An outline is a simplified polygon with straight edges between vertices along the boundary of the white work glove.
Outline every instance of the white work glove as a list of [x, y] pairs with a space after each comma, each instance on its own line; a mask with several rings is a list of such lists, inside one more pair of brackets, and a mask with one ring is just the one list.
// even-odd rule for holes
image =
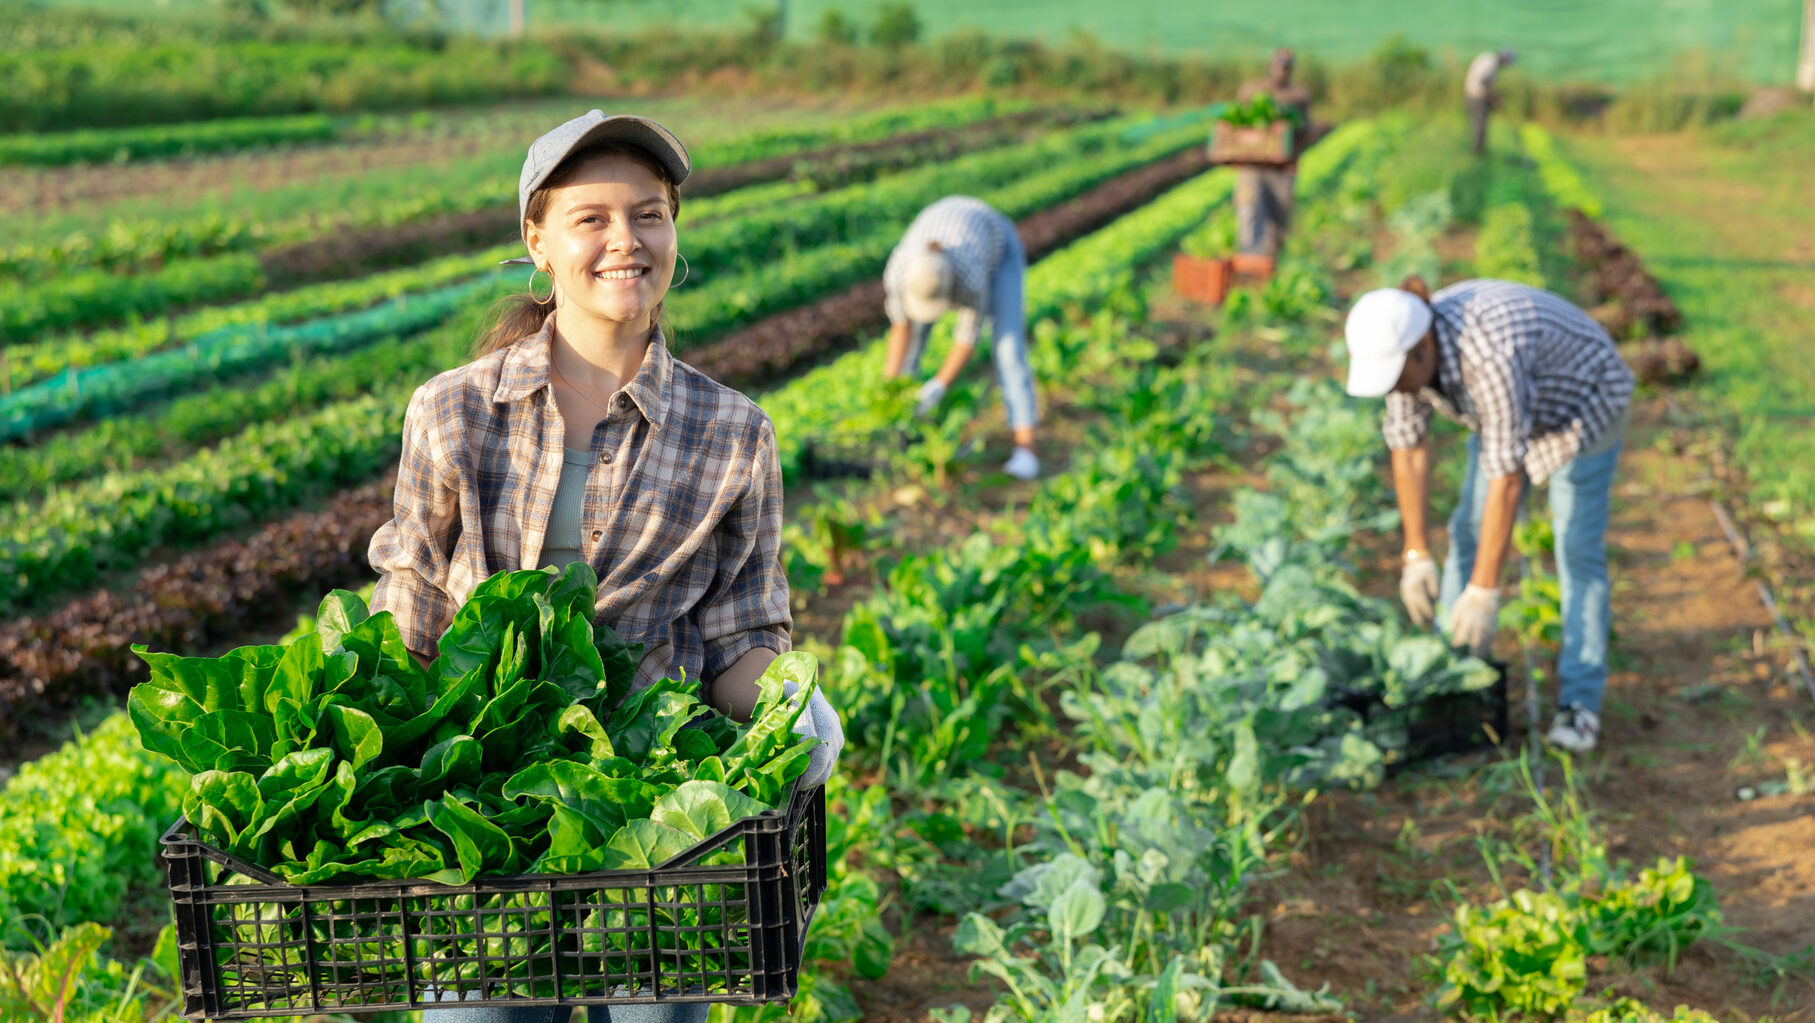
[[1473, 656], [1486, 658], [1489, 654], [1498, 628], [1499, 592], [1497, 588], [1480, 587], [1470, 583], [1456, 602], [1450, 613], [1448, 632], [1450, 643], [1465, 648]]
[[[802, 783], [810, 788], [822, 787], [831, 776], [845, 741], [843, 730], [837, 714], [826, 699], [822, 690], [815, 688], [806, 708], [795, 722], [794, 733], [814, 737], [820, 741], [810, 752], [809, 766], [802, 777]], [[798, 693], [798, 685], [791, 681], [783, 681], [784, 691], [790, 699]]]
[[1411, 621], [1417, 626], [1428, 627], [1435, 619], [1435, 603], [1440, 591], [1440, 580], [1435, 560], [1428, 553], [1421, 553], [1404, 563], [1399, 587], [1402, 602]]
[[947, 392], [947, 386], [936, 377], [925, 382], [918, 391], [918, 399], [914, 413], [917, 418], [924, 418], [937, 408]]

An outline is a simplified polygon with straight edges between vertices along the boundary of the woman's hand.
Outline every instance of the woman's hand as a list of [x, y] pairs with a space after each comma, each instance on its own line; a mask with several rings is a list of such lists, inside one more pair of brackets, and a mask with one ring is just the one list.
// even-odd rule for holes
[[[823, 786], [831, 776], [845, 741], [840, 720], [820, 689], [815, 689], [805, 709], [795, 723], [794, 730], [796, 734], [817, 738], [820, 742], [811, 750], [809, 765], [801, 780], [809, 788]], [[786, 681], [783, 689], [791, 699], [797, 695], [798, 687], [794, 682]]]

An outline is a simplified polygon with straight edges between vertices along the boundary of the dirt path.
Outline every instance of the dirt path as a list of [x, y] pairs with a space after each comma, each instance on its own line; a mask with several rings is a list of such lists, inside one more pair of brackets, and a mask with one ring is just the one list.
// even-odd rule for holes
[[1701, 357], [1704, 370], [1686, 403], [1722, 428], [1715, 457], [1737, 514], [1745, 521], [1792, 621], [1815, 622], [1815, 362], [1808, 355], [1815, 338], [1815, 207], [1809, 203], [1809, 168], [1815, 164], [1815, 116], [1804, 112], [1763, 121], [1734, 123], [1705, 133], [1571, 139], [1571, 155], [1583, 165], [1608, 209], [1606, 221], [1638, 253], [1684, 312], [1684, 339]]
[[[1689, 855], [1716, 886], [1728, 923], [1743, 930], [1739, 939], [1777, 955], [1815, 945], [1815, 794], [1738, 801], [1738, 786], [1784, 776], [1791, 760], [1815, 765], [1815, 705], [1788, 680], [1782, 655], [1758, 642], [1770, 621], [1707, 503], [1696, 491], [1702, 471], [1694, 462], [1653, 446], [1664, 428], [1655, 402], [1639, 412], [1621, 466], [1609, 542], [1615, 591], [1616, 667], [1608, 687], [1602, 748], [1580, 764], [1592, 804], [1600, 810], [1611, 855], [1645, 865], [1660, 855]], [[1375, 793], [1331, 795], [1314, 815], [1309, 842], [1291, 858], [1292, 873], [1273, 884], [1260, 903], [1270, 917], [1263, 949], [1286, 967], [1332, 982], [1361, 1020], [1439, 1019], [1422, 999], [1434, 986], [1422, 961], [1448, 920], [1449, 884], [1476, 900], [1493, 898], [1494, 886], [1474, 843], [1477, 831], [1495, 832], [1530, 803], [1506, 792], [1511, 777], [1486, 755], [1396, 777]], [[1592, 978], [1590, 989], [1611, 986], [1664, 1008], [1681, 1002], [1716, 1012], [1723, 1019], [1815, 1020], [1815, 986], [1795, 980], [1780, 992], [1750, 983], [1732, 955], [1696, 948], [1671, 980], [1652, 987], [1644, 978], [1608, 973]], [[1368, 577], [1368, 590], [1390, 597], [1396, 583], [1388, 557]], [[1522, 681], [1515, 684], [1514, 741], [1524, 743]], [[1498, 656], [1518, 661], [1517, 645], [1503, 635]]]
[[[1706, 445], [1681, 429], [1676, 400], [1652, 393], [1639, 400], [1622, 460], [1608, 540], [1614, 585], [1615, 655], [1607, 696], [1602, 749], [1579, 765], [1614, 858], [1647, 865], [1661, 855], [1688, 855], [1713, 882], [1738, 940], [1779, 956], [1815, 947], [1815, 791], [1739, 801], [1740, 786], [1782, 780], [1815, 764], [1815, 705], [1794, 678], [1746, 567], [1734, 554], [1706, 497], [1721, 488]], [[1261, 952], [1312, 984], [1329, 980], [1359, 1020], [1442, 1019], [1425, 1001], [1439, 983], [1428, 958], [1459, 893], [1479, 903], [1498, 895], [1475, 841], [1477, 834], [1505, 834], [1509, 819], [1531, 808], [1499, 755], [1484, 755], [1406, 772], [1372, 793], [1329, 793], [1313, 811], [1305, 843], [1287, 858], [1287, 873], [1262, 889], [1255, 906], [1269, 917]], [[1815, 983], [1801, 978], [1775, 988], [1727, 952], [1694, 948], [1670, 981], [1623, 974], [1604, 963], [1590, 979], [1591, 994], [1610, 987], [1664, 1009], [1683, 1003], [1713, 1011], [1722, 1020], [1815, 1020]], [[1360, 582], [1372, 594], [1396, 599], [1397, 537], [1373, 537]], [[1205, 588], [1246, 585], [1239, 575], [1200, 568], [1177, 578]], [[1522, 677], [1514, 682], [1512, 752], [1526, 741]], [[1199, 506], [1222, 500], [1227, 481], [1193, 480]], [[1497, 655], [1517, 665], [1522, 659], [1515, 640], [1503, 634]], [[1444, 517], [1451, 485], [1439, 484], [1433, 511]], [[1546, 713], [1555, 703], [1553, 682], [1541, 689]]]

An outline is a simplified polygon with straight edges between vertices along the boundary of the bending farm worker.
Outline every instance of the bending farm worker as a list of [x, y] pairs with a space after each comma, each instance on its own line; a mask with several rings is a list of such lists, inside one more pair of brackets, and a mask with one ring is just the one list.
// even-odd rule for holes
[[[773, 425], [753, 402], [671, 356], [663, 331], [662, 306], [680, 259], [676, 219], [690, 159], [678, 138], [653, 120], [592, 110], [532, 142], [519, 179], [521, 231], [533, 269], [525, 293], [502, 300], [470, 363], [438, 375], [416, 390], [406, 412], [393, 516], [370, 541], [369, 561], [380, 575], [370, 609], [391, 612], [408, 649], [426, 665], [456, 610], [478, 584], [497, 571], [564, 567], [584, 559], [599, 579], [593, 619], [644, 649], [633, 686], [639, 690], [664, 677], [703, 679], [703, 699], [725, 713], [747, 721], [760, 695], [756, 682], [776, 656], [791, 649], [789, 587], [780, 555], [784, 496]], [[838, 717], [817, 690], [795, 729], [820, 738], [804, 782], [823, 785], [844, 741]], [[432, 1023], [565, 1023], [568, 1007], [511, 1010], [437, 1009]], [[705, 1020], [707, 1005], [613, 1006], [603, 1018], [619, 1023], [687, 1023]]]
[[[1488, 653], [1497, 629], [1501, 572], [1508, 557], [1515, 519], [1527, 483], [1549, 484], [1563, 616], [1559, 708], [1547, 739], [1577, 753], [1595, 748], [1606, 676], [1610, 609], [1605, 543], [1612, 485], [1635, 381], [1605, 330], [1569, 301], [1542, 289], [1496, 280], [1462, 281], [1434, 294], [1415, 276], [1401, 287], [1370, 291], [1356, 300], [1346, 324], [1350, 395], [1386, 398], [1384, 428], [1404, 530], [1401, 596], [1413, 621], [1424, 626], [1439, 618], [1451, 641], [1483, 656]], [[1459, 500], [1449, 522], [1449, 553], [1439, 574], [1426, 535], [1430, 471], [1429, 424], [1436, 410], [1471, 430]]]
[[1038, 418], [1033, 377], [1028, 359], [1024, 295], [1027, 259], [1014, 222], [982, 201], [968, 196], [949, 196], [928, 206], [917, 216], [891, 254], [884, 273], [886, 311], [891, 322], [885, 361], [885, 377], [916, 373], [934, 323], [955, 308], [954, 345], [935, 375], [920, 388], [917, 415], [926, 415], [936, 408], [973, 353], [983, 320], [990, 321], [992, 351], [1015, 449], [1003, 470], [1021, 480], [1036, 478], [1040, 466], [1034, 447]]
[[1516, 56], [1514, 49], [1507, 48], [1496, 52], [1483, 52], [1471, 61], [1465, 74], [1464, 89], [1466, 110], [1471, 124], [1473, 152], [1478, 156], [1484, 153], [1490, 111], [1501, 106], [1501, 97], [1496, 87], [1498, 72], [1513, 63]]
[[[1277, 258], [1294, 209], [1296, 164], [1280, 167], [1244, 165], [1237, 168], [1235, 203], [1239, 253], [1264, 259], [1268, 265]], [[1292, 49], [1280, 47], [1271, 58], [1266, 77], [1246, 82], [1238, 92], [1238, 101], [1245, 103], [1260, 95], [1269, 95], [1282, 113], [1295, 112], [1298, 116], [1298, 132], [1309, 132], [1309, 92], [1292, 81], [1295, 58]]]

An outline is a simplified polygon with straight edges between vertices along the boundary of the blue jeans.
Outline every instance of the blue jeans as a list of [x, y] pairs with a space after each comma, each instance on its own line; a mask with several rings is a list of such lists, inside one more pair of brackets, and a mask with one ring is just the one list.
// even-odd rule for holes
[[[567, 1023], [572, 1011], [570, 1006], [543, 1006], [512, 1008], [427, 1008], [424, 1023]], [[704, 1003], [600, 1006], [588, 1007], [588, 1023], [705, 1023], [710, 1006]]]
[[[1025, 311], [1025, 281], [1027, 266], [1025, 250], [1011, 223], [1006, 230], [1006, 250], [991, 283], [988, 308], [982, 311], [989, 322], [991, 348], [1010, 428], [1016, 429], [1038, 425], [1038, 415], [1033, 376], [1029, 363]], [[909, 376], [916, 374], [933, 324], [913, 323], [911, 328], [902, 371]]]
[[[1621, 445], [1616, 443], [1605, 453], [1578, 456], [1549, 478], [1549, 504], [1553, 517], [1564, 635], [1558, 667], [1559, 706], [1577, 705], [1599, 714], [1606, 677], [1611, 604], [1604, 536], [1610, 518], [1610, 492]], [[1482, 513], [1489, 481], [1478, 469], [1479, 439], [1471, 433], [1467, 445], [1467, 465], [1456, 510], [1449, 521], [1450, 550], [1444, 566], [1440, 600], [1445, 609], [1455, 605], [1473, 571]]]

